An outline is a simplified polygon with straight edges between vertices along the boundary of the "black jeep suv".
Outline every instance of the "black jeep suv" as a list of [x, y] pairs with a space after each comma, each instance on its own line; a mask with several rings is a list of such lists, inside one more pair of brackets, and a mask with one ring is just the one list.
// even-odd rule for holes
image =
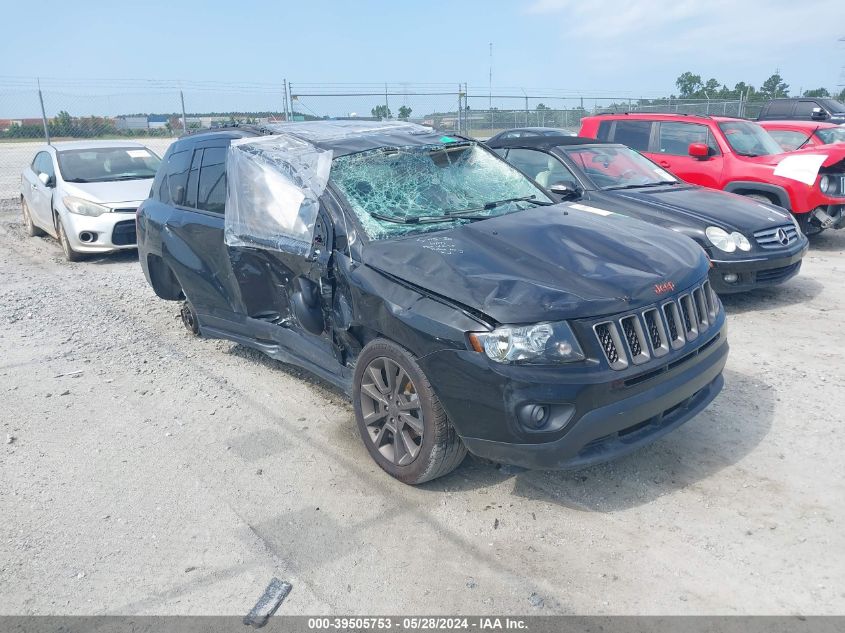
[[184, 301], [184, 322], [194, 333], [232, 340], [307, 369], [350, 394], [361, 437], [381, 468], [404, 482], [416, 484], [449, 473], [468, 451], [493, 460], [534, 468], [578, 467], [613, 458], [663, 435], [700, 412], [719, 392], [728, 351], [724, 312], [707, 279], [708, 259], [689, 238], [621, 216], [603, 217], [554, 203], [549, 193], [476, 141], [447, 136], [414, 124], [328, 121], [275, 126], [266, 137], [243, 129], [185, 136], [170, 147], [137, 219], [140, 261], [147, 279], [160, 298]]

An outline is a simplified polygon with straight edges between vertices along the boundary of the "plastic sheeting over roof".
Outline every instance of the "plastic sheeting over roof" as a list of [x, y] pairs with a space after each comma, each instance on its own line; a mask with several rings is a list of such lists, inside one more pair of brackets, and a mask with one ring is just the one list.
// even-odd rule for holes
[[453, 141], [448, 137], [441, 137], [429, 128], [411, 123], [395, 121], [381, 122], [348, 120], [274, 124], [268, 127], [275, 135], [235, 140], [230, 146], [226, 165], [228, 188], [225, 221], [225, 243], [230, 246], [244, 246], [307, 255], [311, 247], [319, 206], [319, 199], [328, 183], [333, 156], [352, 153], [386, 145], [409, 145]]

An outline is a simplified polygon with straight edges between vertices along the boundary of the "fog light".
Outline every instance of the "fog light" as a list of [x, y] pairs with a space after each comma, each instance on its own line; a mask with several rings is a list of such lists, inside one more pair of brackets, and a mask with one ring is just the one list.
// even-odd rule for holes
[[731, 283], [729, 284], [736, 283], [738, 280], [738, 274], [734, 273], [726, 273], [723, 276], [723, 280], [727, 283]]
[[519, 408], [517, 412], [519, 418], [522, 424], [532, 429], [540, 429], [545, 425], [548, 419], [549, 410], [546, 405], [528, 404]]

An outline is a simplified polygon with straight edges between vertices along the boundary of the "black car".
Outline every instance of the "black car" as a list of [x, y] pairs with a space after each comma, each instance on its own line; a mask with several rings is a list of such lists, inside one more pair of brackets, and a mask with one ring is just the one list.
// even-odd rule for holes
[[512, 139], [551, 136], [576, 136], [576, 133], [562, 128], [544, 127], [524, 127], [522, 128], [514, 128], [502, 131], [488, 139], [488, 143]]
[[708, 260], [694, 243], [669, 231], [618, 215], [606, 218], [554, 203], [547, 192], [478, 142], [447, 136], [417, 125], [340, 121], [276, 125], [268, 137], [237, 129], [180, 138], [167, 151], [148, 198], [138, 210], [138, 248], [143, 271], [159, 298], [183, 301], [184, 324], [196, 334], [232, 340], [306, 369], [339, 387], [351, 397], [361, 437], [378, 466], [406, 483], [419, 483], [449, 473], [470, 452], [496, 461], [536, 468], [578, 467], [613, 458], [669, 432], [701, 411], [719, 392], [728, 351], [724, 311], [707, 278]]
[[685, 183], [634, 150], [622, 145], [581, 137], [547, 137], [543, 138], [525, 138], [489, 143], [490, 147], [540, 184], [579, 209], [601, 214], [619, 213], [680, 232], [700, 244], [713, 264], [709, 278], [717, 293], [735, 293], [785, 282], [797, 274], [808, 248], [808, 241], [791, 214], [777, 206], [729, 193]]
[[800, 98], [783, 98], [773, 99], [764, 104], [758, 117], [757, 121], [772, 120], [792, 120], [821, 121], [839, 124], [845, 124], [845, 104], [835, 99], [829, 98], [816, 98], [802, 97]]

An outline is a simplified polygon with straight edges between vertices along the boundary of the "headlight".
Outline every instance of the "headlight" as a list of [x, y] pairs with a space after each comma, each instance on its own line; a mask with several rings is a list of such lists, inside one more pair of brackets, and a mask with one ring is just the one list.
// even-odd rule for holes
[[73, 196], [67, 196], [63, 198], [63, 202], [68, 211], [75, 214], [95, 217], [101, 215], [110, 211], [110, 209], [99, 204]]
[[732, 253], [738, 248], [743, 251], [747, 251], [751, 250], [751, 244], [745, 236], [738, 232], [728, 233], [719, 227], [711, 226], [705, 230], [706, 238], [717, 248], [725, 252]]
[[828, 193], [830, 188], [831, 181], [830, 177], [826, 175], [821, 178], [820, 183], [820, 188], [823, 193]]
[[536, 364], [553, 364], [579, 361], [585, 358], [580, 346], [569, 325], [565, 321], [555, 323], [543, 323], [525, 326], [504, 326], [489, 332], [470, 333], [469, 337], [474, 351], [483, 352], [492, 360], [501, 363]]

